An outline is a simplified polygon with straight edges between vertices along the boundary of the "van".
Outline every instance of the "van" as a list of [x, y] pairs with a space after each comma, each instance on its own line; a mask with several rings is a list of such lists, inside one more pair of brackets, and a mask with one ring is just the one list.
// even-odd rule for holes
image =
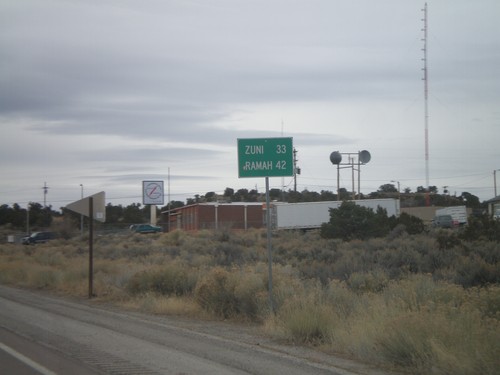
[[44, 243], [55, 238], [55, 234], [52, 232], [34, 232], [30, 236], [22, 238], [22, 243], [26, 245], [41, 243]]

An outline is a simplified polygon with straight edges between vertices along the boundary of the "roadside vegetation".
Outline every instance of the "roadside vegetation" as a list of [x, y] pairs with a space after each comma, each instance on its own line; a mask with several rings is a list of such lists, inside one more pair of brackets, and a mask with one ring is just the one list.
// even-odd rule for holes
[[[390, 223], [381, 216], [374, 215], [375, 223], [384, 223], [384, 231], [370, 230], [370, 235], [346, 237], [325, 226], [320, 232], [273, 232], [273, 314], [269, 304], [266, 235], [264, 230], [179, 232], [145, 235], [126, 232], [95, 237], [94, 250], [94, 280], [95, 300], [152, 313], [188, 316], [199, 319], [226, 319], [255, 326], [276, 338], [298, 344], [315, 346], [319, 350], [414, 374], [500, 374], [500, 244], [498, 223], [485, 218], [472, 219], [468, 228], [462, 231], [438, 230], [418, 231], [419, 222]], [[88, 290], [88, 239], [84, 236], [71, 239], [60, 239], [34, 246], [0, 244], [0, 283], [86, 298]], [[333, 221], [339, 220], [340, 212], [331, 215]]]

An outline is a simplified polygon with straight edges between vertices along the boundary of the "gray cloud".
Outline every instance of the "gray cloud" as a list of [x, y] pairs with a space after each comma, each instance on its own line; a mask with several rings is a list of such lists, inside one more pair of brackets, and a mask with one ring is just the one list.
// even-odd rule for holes
[[[396, 0], [348, 2], [285, 0], [238, 2], [231, 0], [190, 1], [76, 0], [51, 0], [44, 2], [27, 0], [0, 4], [0, 130], [7, 139], [0, 140], [1, 173], [13, 175], [23, 168], [39, 180], [49, 177], [63, 179], [65, 165], [71, 167], [69, 174], [81, 179], [101, 176], [117, 183], [141, 178], [166, 164], [185, 171], [181, 180], [201, 181], [205, 190], [206, 174], [215, 173], [211, 181], [229, 185], [253, 183], [229, 179], [235, 167], [234, 155], [237, 138], [280, 136], [280, 126], [285, 118], [284, 135], [293, 137], [307, 175], [314, 181], [323, 178], [329, 160], [318, 162], [334, 148], [350, 149], [375, 148], [379, 162], [399, 156], [396, 164], [385, 169], [383, 164], [371, 179], [381, 184], [412, 172], [409, 180], [422, 179], [423, 115], [421, 4]], [[500, 32], [496, 18], [500, 7], [496, 0], [484, 0], [479, 7], [465, 0], [429, 4], [431, 21], [429, 45], [431, 118], [431, 147], [450, 154], [462, 142], [475, 160], [488, 159], [483, 172], [497, 168], [492, 160], [499, 155], [492, 139], [498, 138], [499, 118], [495, 114], [500, 94], [497, 78], [500, 73]], [[449, 176], [470, 175], [471, 166], [456, 158]], [[445, 175], [450, 161], [432, 160], [436, 178]], [[488, 131], [486, 142], [480, 133]], [[312, 184], [303, 177], [303, 185]], [[147, 164], [147, 171], [137, 170]]]

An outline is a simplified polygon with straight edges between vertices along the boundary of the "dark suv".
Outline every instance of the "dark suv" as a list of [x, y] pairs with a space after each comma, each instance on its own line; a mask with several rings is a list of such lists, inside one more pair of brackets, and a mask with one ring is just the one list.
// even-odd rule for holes
[[55, 238], [55, 234], [52, 232], [34, 232], [30, 236], [22, 238], [22, 243], [26, 245], [41, 243], [44, 243]]

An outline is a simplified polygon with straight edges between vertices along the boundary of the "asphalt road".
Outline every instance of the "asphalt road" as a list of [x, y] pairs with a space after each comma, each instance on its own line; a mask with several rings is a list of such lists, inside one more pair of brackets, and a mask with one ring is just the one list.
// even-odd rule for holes
[[143, 375], [164, 374], [188, 375], [195, 374], [247, 374], [300, 375], [317, 374], [358, 375], [383, 375], [384, 373], [357, 363], [315, 352], [304, 348], [282, 345], [258, 334], [255, 327], [242, 327], [223, 322], [207, 322], [176, 318], [161, 317], [123, 311], [91, 301], [59, 298], [43, 293], [32, 292], [0, 286], [0, 373], [27, 374], [118, 374], [122, 375], [139, 374]]

